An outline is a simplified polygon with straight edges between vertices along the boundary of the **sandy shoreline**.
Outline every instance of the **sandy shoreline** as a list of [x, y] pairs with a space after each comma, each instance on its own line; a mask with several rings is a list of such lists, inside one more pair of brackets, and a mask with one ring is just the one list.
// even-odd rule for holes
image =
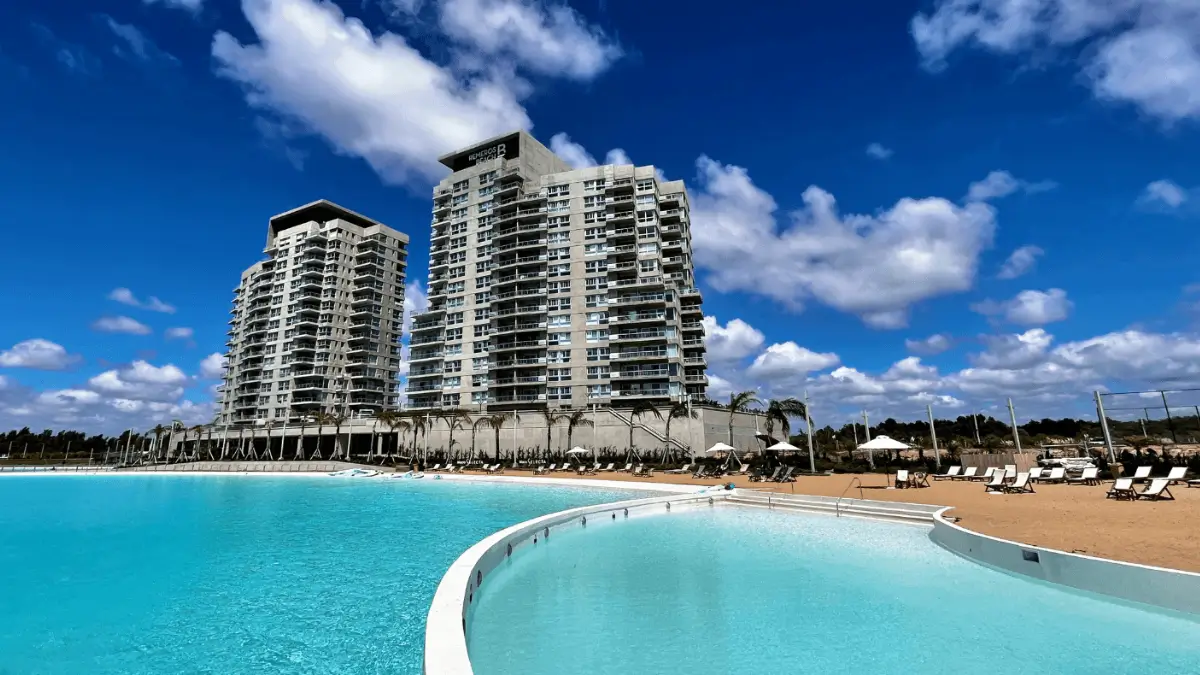
[[[1200, 515], [1200, 491], [1181, 485], [1171, 488], [1176, 500], [1163, 502], [1121, 502], [1104, 498], [1111, 482], [1095, 486], [1037, 484], [1035, 494], [999, 495], [986, 493], [981, 482], [933, 481], [931, 487], [919, 489], [885, 489], [886, 477], [880, 474], [798, 477], [794, 484], [752, 483], [744, 476], [694, 480], [688, 475], [656, 473], [653, 479], [638, 478], [626, 473], [602, 473], [593, 477], [562, 473], [536, 477], [530, 471], [509, 471], [497, 476], [471, 472], [445, 478], [456, 480], [481, 480], [501, 482], [530, 482], [565, 485], [585, 479], [596, 486], [648, 490], [688, 491], [732, 482], [740, 488], [835, 497], [842, 495], [876, 500], [952, 506], [963, 527], [989, 535], [1038, 546], [1135, 563], [1200, 572], [1200, 538], [1194, 536], [1194, 524]], [[254, 472], [174, 471], [148, 472], [20, 472], [0, 474], [4, 476], [217, 476], [314, 478], [328, 475], [324, 472]], [[847, 489], [857, 477], [864, 487]]]

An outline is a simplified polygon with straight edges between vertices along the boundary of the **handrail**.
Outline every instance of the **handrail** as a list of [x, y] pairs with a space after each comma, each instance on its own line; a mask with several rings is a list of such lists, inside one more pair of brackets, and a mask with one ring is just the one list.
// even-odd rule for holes
[[854, 486], [857, 481], [860, 494], [860, 500], [864, 499], [860, 477], [855, 476], [843, 491], [835, 503], [835, 517], [840, 517], [840, 503], [844, 497], [846, 492]]
[[[613, 416], [617, 417], [621, 422], [630, 427], [639, 427], [651, 435], [659, 441], [666, 444], [667, 440], [665, 434], [661, 433], [642, 422], [633, 422], [632, 417], [627, 417], [612, 408], [607, 408], [608, 412]], [[677, 449], [684, 451], [688, 451], [689, 447], [677, 438], [671, 438], [670, 441]]]

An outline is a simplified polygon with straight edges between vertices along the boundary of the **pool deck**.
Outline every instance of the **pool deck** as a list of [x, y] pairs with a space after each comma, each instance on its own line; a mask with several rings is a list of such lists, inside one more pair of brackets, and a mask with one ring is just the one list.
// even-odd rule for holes
[[[621, 473], [603, 473], [595, 477], [608, 481], [631, 482], [650, 488], [655, 484], [706, 486], [734, 482], [738, 487], [807, 495], [860, 497], [857, 487], [845, 491], [856, 476], [863, 484], [863, 499], [952, 506], [949, 515], [961, 518], [960, 525], [974, 531], [1012, 541], [1086, 555], [1200, 573], [1200, 537], [1194, 536], [1195, 524], [1200, 517], [1200, 490], [1180, 485], [1170, 488], [1176, 501], [1116, 501], [1104, 497], [1112, 482], [1091, 486], [1037, 484], [1035, 494], [986, 494], [982, 482], [932, 481], [929, 488], [895, 490], [884, 488], [886, 476], [880, 474], [798, 477], [794, 484], [752, 483], [745, 477], [700, 480], [658, 472], [649, 480]], [[557, 482], [586, 478], [558, 472], [549, 476]], [[507, 470], [505, 476], [522, 476], [537, 480], [531, 473]]]

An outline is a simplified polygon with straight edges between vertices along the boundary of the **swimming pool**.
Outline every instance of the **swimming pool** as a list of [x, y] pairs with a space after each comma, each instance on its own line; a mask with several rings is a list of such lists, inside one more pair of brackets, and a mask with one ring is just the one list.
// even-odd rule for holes
[[0, 660], [0, 673], [80, 674], [151, 673], [420, 673], [426, 611], [443, 572], [461, 552], [486, 535], [519, 521], [567, 508], [643, 496], [646, 492], [489, 483], [313, 478], [106, 475], [6, 477], [0, 480]]
[[1165, 673], [1191, 673], [1200, 658], [1200, 621], [1121, 604], [1004, 574], [958, 557], [931, 543], [925, 527], [728, 507], [633, 519], [604, 527], [568, 530], [536, 547], [526, 547], [491, 573], [468, 619], [468, 646], [476, 675], [586, 673], [600, 675], [638, 673], [897, 673], [1143, 673], [1149, 668]]

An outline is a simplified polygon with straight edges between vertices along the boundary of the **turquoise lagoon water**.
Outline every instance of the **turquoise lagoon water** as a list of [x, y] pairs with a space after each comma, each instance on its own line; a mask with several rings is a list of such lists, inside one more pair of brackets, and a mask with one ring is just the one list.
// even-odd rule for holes
[[926, 528], [858, 520], [721, 508], [636, 519], [586, 530], [570, 530], [515, 555], [484, 584], [468, 627], [469, 648], [476, 675], [586, 673], [590, 675], [775, 673], [870, 674], [1038, 674], [1200, 673], [1200, 623], [1179, 616], [1143, 610], [1007, 575], [959, 558], [930, 543]]
[[311, 478], [117, 476], [0, 477], [0, 673], [5, 675], [255, 673], [317, 674], [420, 673], [426, 612], [441, 575], [461, 552], [493, 531], [526, 519], [565, 508], [643, 496], [632, 492], [501, 484]]

